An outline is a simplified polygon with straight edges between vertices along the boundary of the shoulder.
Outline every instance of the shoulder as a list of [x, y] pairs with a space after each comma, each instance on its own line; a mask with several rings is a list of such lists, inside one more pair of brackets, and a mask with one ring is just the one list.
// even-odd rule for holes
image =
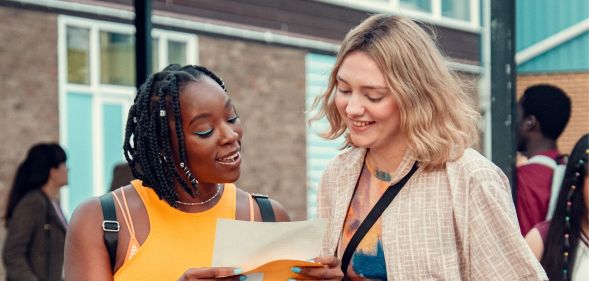
[[38, 189], [29, 192], [23, 196], [19, 203], [19, 204], [24, 203], [33, 203], [40, 202], [44, 203], [47, 201], [45, 195], [44, 195], [42, 190]]
[[37, 215], [39, 211], [40, 212], [45, 212], [45, 208], [49, 201], [40, 189], [31, 191], [24, 195], [20, 201], [19, 201], [15, 207], [15, 212], [27, 212], [26, 210], [32, 210], [28, 212], [30, 212], [34, 211]]
[[447, 169], [455, 173], [455, 176], [459, 176], [467, 179], [471, 179], [475, 178], [479, 180], [498, 180], [502, 181], [507, 179], [501, 169], [474, 149], [468, 147], [460, 157], [453, 161], [447, 162]]
[[366, 152], [366, 149], [354, 147], [350, 147], [345, 149], [332, 159], [329, 162], [325, 170], [324, 175], [330, 175], [337, 174], [349, 167], [363, 158]]

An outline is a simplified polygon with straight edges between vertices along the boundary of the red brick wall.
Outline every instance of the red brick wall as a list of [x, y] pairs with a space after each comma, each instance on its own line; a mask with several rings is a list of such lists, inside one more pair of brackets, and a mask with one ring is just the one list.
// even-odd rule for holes
[[568, 124], [558, 142], [559, 149], [564, 153], [569, 153], [578, 139], [583, 135], [589, 132], [589, 72], [571, 73], [547, 74], [533, 74], [519, 75], [517, 81], [517, 98], [519, 99], [526, 88], [535, 84], [545, 83], [554, 85], [564, 90], [571, 99], [572, 105], [572, 113]]
[[[42, 141], [58, 141], [59, 135], [57, 70], [57, 19], [56, 15], [6, 7], [0, 7], [0, 17], [3, 21], [0, 25], [0, 83], [1, 87], [0, 96], [1, 100], [0, 105], [0, 171], [0, 216], [4, 217], [6, 196], [11, 184], [17, 165], [23, 160], [28, 149], [32, 144]], [[4, 240], [4, 222], [0, 219], [0, 241]], [[4, 270], [0, 267], [0, 279], [4, 280]]]
[[224, 81], [240, 115], [244, 129], [242, 144], [243, 149], [242, 175], [237, 185], [247, 191], [267, 194], [281, 203], [289, 213], [292, 219], [298, 220], [306, 218], [306, 144], [305, 101], [305, 51], [257, 43], [199, 35], [199, 59], [201, 64], [210, 68], [221, 76]]

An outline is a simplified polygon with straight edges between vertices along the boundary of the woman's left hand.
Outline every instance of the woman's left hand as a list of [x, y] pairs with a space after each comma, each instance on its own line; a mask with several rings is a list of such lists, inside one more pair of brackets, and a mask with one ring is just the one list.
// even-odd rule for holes
[[[320, 263], [324, 266], [320, 267], [296, 267], [292, 268], [292, 271], [301, 275], [305, 275], [305, 278], [296, 280], [342, 280], [344, 275], [340, 267], [340, 261], [337, 257], [333, 256], [321, 256], [312, 260], [315, 262]], [[290, 281], [295, 279], [289, 279]]]

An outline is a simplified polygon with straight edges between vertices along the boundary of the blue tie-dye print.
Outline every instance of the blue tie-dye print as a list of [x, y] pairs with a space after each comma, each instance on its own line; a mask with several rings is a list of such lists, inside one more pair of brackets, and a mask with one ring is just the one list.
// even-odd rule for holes
[[386, 268], [385, 263], [384, 254], [382, 244], [380, 238], [376, 245], [376, 255], [372, 255], [371, 253], [365, 253], [361, 250], [357, 249], [352, 258], [352, 266], [355, 272], [366, 280], [387, 280]]

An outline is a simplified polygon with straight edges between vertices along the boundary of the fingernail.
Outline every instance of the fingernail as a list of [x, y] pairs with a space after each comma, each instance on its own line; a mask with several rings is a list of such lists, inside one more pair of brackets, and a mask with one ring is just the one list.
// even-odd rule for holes
[[293, 267], [292, 266], [291, 271], [295, 273], [300, 273], [301, 271], [302, 270], [298, 267]]
[[315, 260], [313, 259], [308, 259], [307, 261], [311, 262], [315, 262]]
[[233, 273], [236, 274], [240, 274], [244, 271], [243, 270], [239, 268], [235, 268], [237, 269], [234, 269]]
[[247, 279], [247, 277], [245, 276], [240, 276], [239, 280], [240, 278], [240, 281], [248, 280]]
[[296, 279], [289, 278], [287, 281], [296, 281]]

